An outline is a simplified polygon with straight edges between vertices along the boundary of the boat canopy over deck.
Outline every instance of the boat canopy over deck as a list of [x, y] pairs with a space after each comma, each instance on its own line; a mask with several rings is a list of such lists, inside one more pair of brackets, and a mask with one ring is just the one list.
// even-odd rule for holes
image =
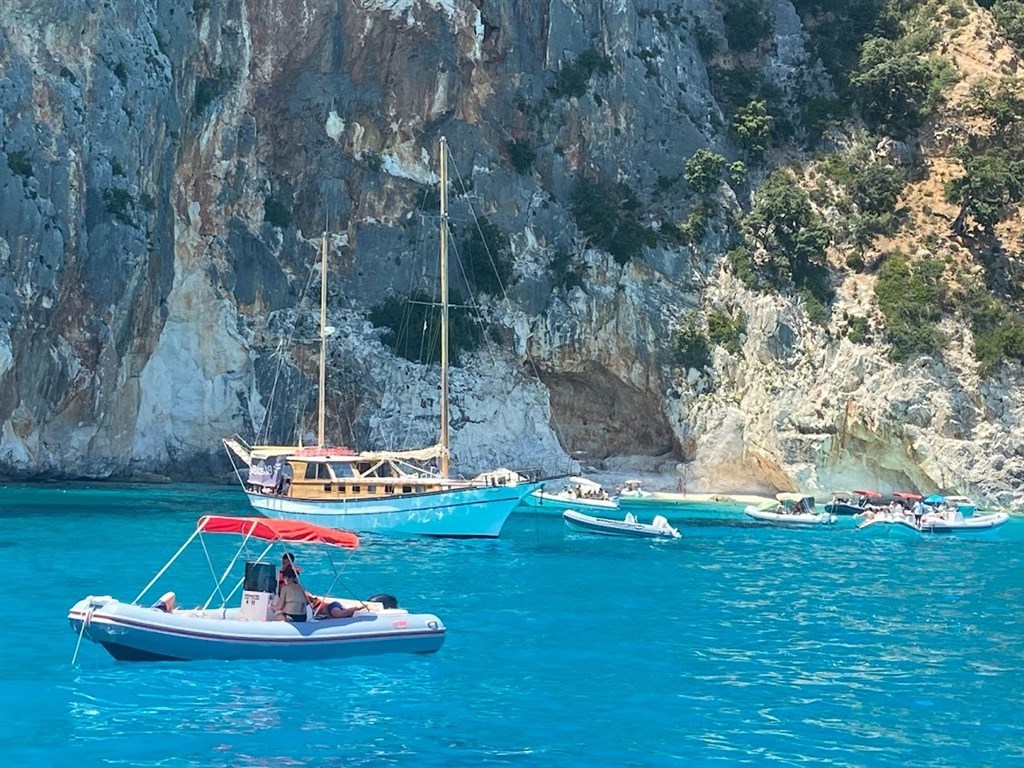
[[269, 541], [287, 543], [305, 543], [322, 544], [356, 550], [360, 541], [353, 533], [293, 520], [249, 517], [232, 517], [212, 515], [207, 515], [200, 518], [197, 523], [197, 532], [234, 534]]

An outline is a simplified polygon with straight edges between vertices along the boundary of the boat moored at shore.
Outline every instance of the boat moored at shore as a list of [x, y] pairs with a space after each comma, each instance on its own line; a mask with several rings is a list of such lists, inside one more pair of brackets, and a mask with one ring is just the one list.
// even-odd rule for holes
[[776, 502], [757, 506], [752, 505], [745, 508], [744, 512], [749, 517], [755, 520], [773, 525], [787, 527], [805, 527], [831, 524], [836, 522], [836, 515], [826, 512], [820, 512], [815, 509], [815, 498], [802, 494], [796, 493], [778, 493], [776, 497]]
[[653, 500], [653, 494], [644, 488], [642, 480], [634, 479], [630, 479], [625, 481], [622, 488], [615, 494], [620, 501], [624, 500], [629, 501]]
[[904, 535], [915, 536], [934, 534], [940, 535], [975, 536], [992, 533], [1009, 520], [1009, 515], [1004, 512], [994, 512], [966, 517], [954, 510], [928, 512], [918, 518], [911, 513], [883, 511], [868, 517], [856, 527], [858, 531], [873, 535]]
[[558, 490], [537, 489], [523, 498], [521, 507], [530, 512], [546, 512], [560, 514], [569, 508], [601, 515], [616, 514], [620, 508], [618, 502], [610, 497], [606, 490], [597, 482], [578, 476], [568, 477], [564, 487]]

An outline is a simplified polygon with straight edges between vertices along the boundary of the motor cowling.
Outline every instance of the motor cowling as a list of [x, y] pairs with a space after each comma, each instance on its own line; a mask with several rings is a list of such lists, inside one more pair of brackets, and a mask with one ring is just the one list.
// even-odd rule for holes
[[395, 596], [384, 593], [376, 594], [367, 598], [367, 602], [374, 602], [379, 603], [386, 609], [396, 609], [399, 607], [397, 599]]
[[246, 562], [241, 605], [241, 619], [251, 621], [267, 621], [269, 617], [269, 607], [276, 591], [277, 583], [275, 567], [271, 562], [251, 562]]

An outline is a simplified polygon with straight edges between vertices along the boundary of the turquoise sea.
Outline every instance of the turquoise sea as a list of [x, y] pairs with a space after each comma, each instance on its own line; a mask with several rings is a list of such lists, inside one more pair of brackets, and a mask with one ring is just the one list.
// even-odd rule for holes
[[[435, 612], [449, 627], [447, 644], [433, 657], [391, 656], [341, 663], [120, 663], [86, 640], [71, 665], [77, 639], [65, 619], [70, 605], [90, 593], [132, 599], [187, 537], [201, 513], [247, 514], [247, 503], [237, 489], [200, 486], [120, 487], [9, 486], [0, 490], [0, 563], [4, 618], [0, 626], [0, 756], [4, 766], [665, 766], [671, 765], [1024, 766], [1024, 520], [1013, 519], [991, 540], [872, 540], [847, 527], [794, 531], [747, 525], [736, 512], [659, 510], [679, 526], [684, 538], [668, 543], [568, 534], [559, 518], [515, 512], [498, 541], [363, 539], [341, 582], [357, 596], [392, 592], [404, 607]], [[174, 576], [180, 603], [199, 603], [210, 590], [203, 572]], [[319, 574], [311, 553], [299, 551], [307, 586]]]

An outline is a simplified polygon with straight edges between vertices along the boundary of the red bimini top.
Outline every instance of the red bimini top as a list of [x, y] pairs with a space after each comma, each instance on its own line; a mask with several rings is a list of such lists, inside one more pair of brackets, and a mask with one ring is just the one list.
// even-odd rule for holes
[[351, 532], [328, 528], [298, 521], [250, 517], [232, 517], [208, 515], [200, 518], [197, 524], [197, 530], [206, 533], [225, 533], [249, 536], [268, 541], [280, 541], [284, 543], [313, 543], [353, 549], [357, 549], [359, 541], [357, 536]]
[[881, 497], [882, 494], [876, 491], [870, 490], [856, 490], [852, 492], [857, 495], [869, 498], [876, 498]]
[[919, 500], [923, 497], [919, 494], [907, 492], [895, 492], [891, 495], [894, 497], [909, 500]]

